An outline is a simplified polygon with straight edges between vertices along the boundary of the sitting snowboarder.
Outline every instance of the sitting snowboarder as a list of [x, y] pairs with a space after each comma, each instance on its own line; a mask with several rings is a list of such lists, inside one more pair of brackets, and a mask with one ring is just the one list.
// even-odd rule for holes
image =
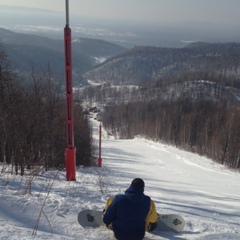
[[134, 178], [130, 186], [125, 192], [125, 194], [117, 195], [113, 198], [108, 198], [103, 218], [103, 222], [110, 228], [113, 230], [115, 238], [119, 240], [139, 240], [143, 239], [145, 235], [145, 231], [152, 231], [156, 228], [158, 219], [158, 215], [156, 211], [154, 202], [147, 196], [143, 193], [145, 185], [143, 180], [139, 178]]

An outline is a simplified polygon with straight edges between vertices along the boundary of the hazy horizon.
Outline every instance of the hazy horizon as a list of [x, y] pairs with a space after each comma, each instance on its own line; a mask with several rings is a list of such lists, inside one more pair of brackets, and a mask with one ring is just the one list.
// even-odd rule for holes
[[[109, 19], [114, 20], [124, 20], [137, 21], [149, 23], [164, 23], [185, 22], [194, 21], [198, 22], [228, 25], [239, 25], [240, 21], [239, 9], [240, 9], [240, 0], [182, 0], [181, 1], [177, 0], [130, 0], [84, 0], [80, 1], [76, 0], [69, 0], [70, 15], [77, 17]], [[42, 9], [43, 10], [54, 11], [65, 14], [65, 0], [36, 0], [32, 1], [26, 0], [1, 0], [1, 5], [13, 6], [17, 6]]]
[[[80, 6], [79, 1], [70, 0], [70, 27], [72, 28], [74, 37], [82, 37], [97, 38], [117, 43], [118, 44], [131, 47], [137, 45], [150, 45], [168, 47], [181, 47], [183, 42], [200, 41], [215, 42], [240, 41], [240, 30], [239, 32], [240, 15], [235, 13], [240, 7], [240, 1], [232, 0], [225, 9], [220, 19], [218, 10], [224, 6], [227, 2], [226, 0], [213, 0], [208, 5], [205, 0], [198, 1], [192, 0], [187, 13], [183, 16], [183, 12], [187, 10], [186, 4], [190, 0], [181, 0], [182, 5], [177, 0], [170, 0], [162, 7], [169, 10], [162, 15], [153, 16], [157, 11], [162, 12], [159, 7], [163, 1], [161, 0], [148, 0], [148, 6], [145, 14], [140, 14], [140, 9], [144, 10], [143, 6], [146, 5], [146, 0], [138, 0], [138, 4], [136, 7], [136, 13], [133, 12], [133, 6], [136, 0], [132, 0], [129, 5], [125, 0], [121, 0], [117, 5], [110, 4], [108, 0], [101, 0], [102, 4], [98, 14], [92, 10], [87, 14], [81, 14], [81, 11], [78, 12]], [[65, 0], [53, 0], [46, 6], [47, 1], [42, 1], [36, 0], [33, 4], [28, 1], [22, 0], [8, 2], [1, 0], [0, 7], [0, 27], [19, 32], [38, 34], [42, 34], [46, 36], [62, 38], [62, 32], [66, 22], [65, 9]], [[119, 6], [119, 12], [124, 7], [129, 6], [129, 12], [123, 14], [125, 18], [116, 13], [115, 17], [111, 15], [116, 11], [117, 6]], [[90, 8], [90, 3], [96, 2], [96, 0], [83, 1], [81, 10], [85, 6]], [[152, 15], [151, 19], [145, 20], [151, 9]], [[219, 2], [214, 11], [212, 7], [215, 2]], [[109, 14], [109, 9], [113, 9], [111, 14]], [[128, 18], [131, 12], [133, 17]], [[198, 9], [198, 14], [193, 15]], [[234, 8], [234, 2], [238, 6]], [[191, 8], [196, 10], [191, 12]], [[206, 14], [207, 8], [210, 8]], [[209, 17], [212, 13], [212, 18]]]

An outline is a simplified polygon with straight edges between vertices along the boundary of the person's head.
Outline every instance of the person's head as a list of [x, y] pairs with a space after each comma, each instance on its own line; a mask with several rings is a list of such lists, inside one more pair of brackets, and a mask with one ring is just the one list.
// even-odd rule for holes
[[143, 180], [140, 178], [136, 178], [132, 180], [131, 185], [132, 186], [138, 187], [142, 189], [144, 191], [145, 184]]

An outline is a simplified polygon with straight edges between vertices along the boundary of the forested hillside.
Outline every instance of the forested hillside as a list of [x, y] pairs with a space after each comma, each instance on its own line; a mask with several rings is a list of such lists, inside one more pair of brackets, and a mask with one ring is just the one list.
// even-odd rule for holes
[[[49, 64], [54, 74], [59, 76], [64, 74], [64, 44], [63, 39], [52, 39], [47, 37], [43, 37], [31, 34], [25, 34], [13, 32], [6, 29], [0, 28], [0, 40], [4, 43], [9, 59], [12, 63], [12, 68], [20, 73], [24, 72], [31, 73], [33, 66], [35, 71], [39, 73], [47, 70]], [[115, 44], [106, 41], [95, 39], [80, 38], [76, 39], [72, 36], [73, 64], [73, 69], [76, 82], [81, 78], [81, 74], [106, 59], [122, 53], [126, 50], [125, 48]]]
[[[240, 85], [239, 74], [240, 44], [234, 43], [218, 44], [196, 43], [184, 48], [178, 49], [147, 47], [137, 47], [102, 63], [96, 68], [84, 74], [84, 78], [104, 83], [94, 87], [84, 87], [75, 93], [76, 103], [83, 102], [90, 105], [97, 104], [100, 108], [104, 108], [103, 123], [109, 134], [122, 138], [132, 138], [139, 135], [158, 141], [162, 141], [209, 157], [232, 168], [240, 168], [240, 147], [239, 142], [240, 130]], [[19, 85], [25, 78], [23, 74], [20, 79], [9, 66], [9, 61], [1, 43], [0, 70], [1, 88], [0, 161], [13, 162], [18, 166], [23, 163], [15, 159], [16, 154], [21, 154], [25, 165], [35, 163], [42, 159], [52, 159], [45, 165], [54, 168], [56, 161], [62, 162], [64, 147], [64, 115], [61, 108], [65, 104], [63, 100], [63, 82], [57, 81], [55, 76], [56, 72], [52, 67], [61, 65], [61, 52], [57, 50], [49, 50], [42, 46], [32, 46], [16, 45], [12, 43], [5, 48], [19, 54], [15, 55], [23, 69], [28, 65], [18, 56], [34, 58], [42, 63], [38, 65], [31, 64], [30, 84], [26, 86]], [[91, 165], [92, 158], [91, 131], [80, 105], [76, 105], [75, 116], [77, 123], [76, 130], [77, 148], [86, 150], [86, 152], [76, 153], [83, 155], [76, 158], [85, 162], [76, 164]], [[80, 44], [89, 55], [95, 54], [95, 62], [98, 56], [106, 57], [107, 52], [115, 54], [123, 49], [101, 41], [77, 39], [74, 44]], [[48, 52], [51, 56], [56, 56], [55, 60], [46, 61], [46, 67], [44, 71], [44, 62]], [[81, 62], [81, 58], [73, 56], [75, 60]], [[81, 68], [87, 68], [88, 64], [82, 64]], [[109, 47], [108, 52], [103, 49]], [[6, 36], [13, 33], [7, 32]], [[95, 50], [91, 49], [94, 44]]]
[[221, 74], [202, 72], [186, 72], [183, 74], [161, 78], [146, 85], [137, 87], [129, 86], [116, 87], [106, 84], [93, 89], [86, 89], [83, 93], [88, 102], [93, 98], [92, 102], [98, 102], [105, 106], [104, 114], [102, 119], [103, 125], [109, 133], [117, 138], [122, 138], [131, 139], [138, 135], [157, 141], [162, 141], [186, 150], [198, 153], [209, 157], [220, 163], [236, 169], [240, 169], [240, 80], [235, 76], [228, 76]]
[[117, 84], [140, 84], [148, 82], [151, 80], [166, 76], [174, 75], [183, 73], [187, 71], [200, 71], [220, 73], [227, 75], [234, 75], [239, 76], [240, 74], [239, 60], [240, 56], [240, 43], [195, 43], [183, 48], [137, 47], [122, 54], [112, 58], [84, 74], [84, 78], [92, 80], [96, 82], [103, 82]]
[[[90, 89], [85, 90], [85, 97], [88, 102], [95, 101], [105, 106], [105, 110], [102, 118], [103, 124], [109, 133], [117, 138], [133, 138], [138, 135], [157, 141], [161, 141], [195, 153], [207, 156], [220, 163], [235, 169], [240, 169], [240, 65], [240, 43], [215, 44], [203, 43], [194, 43], [184, 48], [174, 49], [147, 47], [138, 47], [107, 61], [91, 71], [85, 73], [84, 77], [104, 84], [94, 90]], [[134, 87], [129, 84], [138, 85]], [[117, 87], [113, 85], [123, 85]]]

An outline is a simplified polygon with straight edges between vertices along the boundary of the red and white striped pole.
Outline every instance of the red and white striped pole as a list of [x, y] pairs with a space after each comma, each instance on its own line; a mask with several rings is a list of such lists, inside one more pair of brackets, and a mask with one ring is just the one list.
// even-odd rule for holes
[[69, 26], [69, 4], [68, 0], [66, 0], [66, 25], [64, 29], [64, 38], [65, 60], [65, 71], [66, 93], [66, 117], [67, 139], [67, 147], [65, 151], [66, 177], [67, 181], [76, 181], [76, 149], [74, 146], [74, 125], [73, 102], [73, 94], [72, 71], [72, 51], [71, 34], [71, 30]]

